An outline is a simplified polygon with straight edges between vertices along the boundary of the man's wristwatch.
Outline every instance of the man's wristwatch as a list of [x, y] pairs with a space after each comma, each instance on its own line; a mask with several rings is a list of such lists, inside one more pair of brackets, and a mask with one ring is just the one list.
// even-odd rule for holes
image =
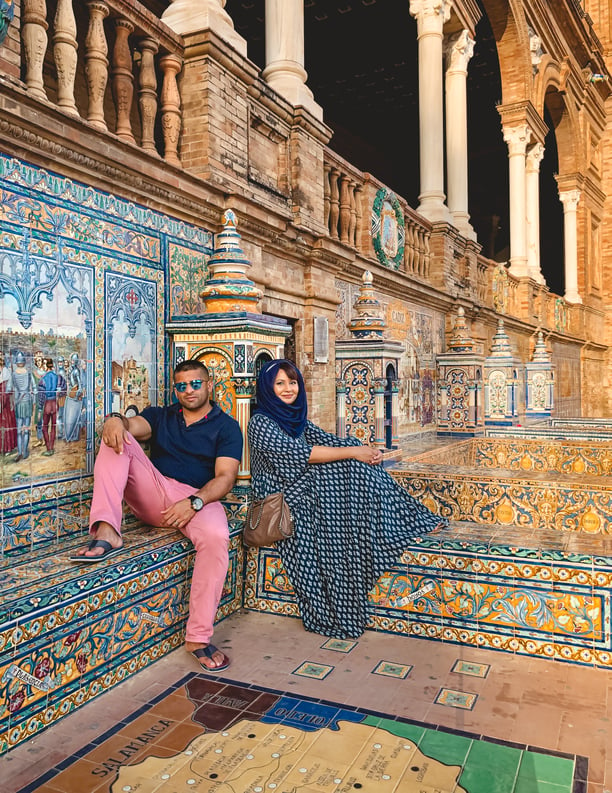
[[203, 500], [199, 496], [193, 495], [189, 495], [189, 499], [191, 502], [191, 506], [194, 511], [199, 512], [205, 505]]

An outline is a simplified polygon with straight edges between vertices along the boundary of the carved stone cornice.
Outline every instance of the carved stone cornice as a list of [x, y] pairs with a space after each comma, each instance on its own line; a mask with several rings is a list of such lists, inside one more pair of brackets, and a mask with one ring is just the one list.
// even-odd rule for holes
[[[184, 219], [203, 225], [203, 221], [214, 227], [218, 225], [223, 206], [223, 195], [203, 194], [201, 202], [194, 198], [194, 193], [204, 193], [201, 184], [194, 189], [197, 182], [186, 173], [182, 190], [167, 189], [162, 173], [159, 180], [144, 178], [140, 170], [118, 166], [76, 147], [71, 143], [66, 145], [63, 140], [54, 139], [31, 127], [15, 118], [10, 119], [4, 114], [0, 121], [0, 139], [4, 153], [24, 159], [41, 167], [49, 167], [49, 160], [65, 164], [67, 169], [55, 166], [65, 176], [91, 182], [92, 173], [98, 178], [97, 186], [112, 193], [116, 193], [117, 185], [121, 185], [121, 196], [163, 212], [172, 207], [175, 214], [181, 213]], [[114, 162], [122, 161], [119, 155]], [[218, 198], [218, 205], [213, 199]]]

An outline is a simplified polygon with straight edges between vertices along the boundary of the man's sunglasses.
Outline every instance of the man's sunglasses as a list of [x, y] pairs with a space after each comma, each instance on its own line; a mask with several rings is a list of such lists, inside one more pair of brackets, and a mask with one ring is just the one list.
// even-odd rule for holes
[[188, 385], [191, 385], [191, 388], [195, 391], [200, 390], [204, 382], [208, 382], [207, 380], [199, 379], [195, 379], [188, 382], [182, 382], [174, 383], [174, 388], [180, 393], [184, 393], [186, 390]]

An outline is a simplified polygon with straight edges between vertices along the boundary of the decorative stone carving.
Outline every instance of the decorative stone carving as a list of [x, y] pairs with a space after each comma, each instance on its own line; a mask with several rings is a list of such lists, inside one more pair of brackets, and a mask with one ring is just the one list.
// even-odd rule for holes
[[150, 153], [157, 154], [154, 137], [154, 130], [158, 104], [157, 97], [157, 81], [155, 69], [154, 57], [158, 50], [158, 43], [151, 38], [145, 38], [140, 43], [140, 54], [141, 52], [139, 79], [139, 103], [141, 119], [141, 147]]
[[54, 22], [53, 49], [58, 81], [58, 106], [64, 110], [74, 115], [78, 115], [74, 97], [74, 86], [77, 64], [77, 33], [76, 22], [71, 0], [58, 0]]
[[172, 165], [182, 166], [178, 155], [178, 145], [182, 121], [182, 116], [180, 106], [180, 96], [176, 78], [182, 67], [182, 61], [178, 56], [170, 54], [160, 58], [160, 64], [163, 74], [163, 78], [161, 98], [162, 129], [164, 140], [164, 159]]
[[117, 116], [116, 134], [121, 139], [128, 142], [135, 143], [131, 127], [130, 115], [133, 97], [133, 86], [132, 57], [129, 42], [129, 37], [134, 29], [132, 23], [125, 19], [119, 18], [115, 20], [116, 38], [112, 59], [112, 86]]
[[89, 9], [89, 25], [85, 43], [85, 74], [87, 79], [89, 103], [87, 117], [89, 122], [97, 128], [106, 131], [107, 125], [104, 116], [104, 98], [108, 77], [108, 48], [104, 28], [104, 19], [109, 15], [109, 6], [103, 2], [92, 2], [87, 4]]
[[25, 80], [28, 92], [37, 99], [48, 100], [44, 87], [43, 78], [43, 64], [48, 42], [47, 31], [48, 27], [47, 18], [47, 9], [45, 0], [24, 0], [22, 8], [22, 37], [26, 67], [26, 73]]

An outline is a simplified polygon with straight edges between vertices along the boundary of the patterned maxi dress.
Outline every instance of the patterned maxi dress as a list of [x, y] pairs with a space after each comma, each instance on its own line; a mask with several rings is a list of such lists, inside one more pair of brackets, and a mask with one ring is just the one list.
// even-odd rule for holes
[[308, 422], [302, 435], [296, 439], [287, 434], [274, 420], [264, 414], [254, 414], [249, 423], [248, 432], [251, 460], [252, 487], [255, 498], [283, 490], [294, 517], [296, 531], [293, 537], [278, 543], [276, 547], [296, 594], [305, 628], [310, 631], [338, 638], [355, 638], [362, 635], [369, 617], [368, 594], [380, 576], [395, 564], [412, 538], [433, 530], [444, 521], [407, 494], [380, 465], [374, 466], [352, 459], [320, 464], [308, 464], [312, 446], [339, 446], [360, 445], [354, 438], [341, 439]]

